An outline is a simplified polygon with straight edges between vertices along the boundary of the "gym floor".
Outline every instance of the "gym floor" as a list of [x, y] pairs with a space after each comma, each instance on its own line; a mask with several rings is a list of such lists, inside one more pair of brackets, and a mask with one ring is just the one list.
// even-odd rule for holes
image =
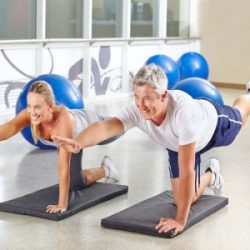
[[[101, 219], [170, 188], [169, 175], [167, 165], [167, 155], [166, 151], [150, 141], [148, 137], [137, 129], [131, 130], [116, 142], [105, 146], [97, 146], [86, 149], [83, 155], [83, 167], [93, 167], [98, 165], [105, 154], [110, 155], [120, 173], [121, 179], [120, 183], [130, 186], [128, 194], [123, 195], [78, 213], [64, 220], [57, 222], [33, 217], [0, 212], [0, 235], [1, 249], [23, 249], [27, 250], [46, 249], [87, 249], [96, 250], [139, 249], [198, 249], [249, 249], [250, 241], [249, 237], [250, 227], [250, 201], [249, 197], [250, 185], [250, 169], [249, 165], [250, 159], [250, 123], [241, 132], [232, 146], [216, 149], [209, 153], [206, 157], [216, 156], [221, 162], [222, 172], [225, 182], [225, 186], [222, 195], [229, 198], [229, 205], [190, 228], [178, 237], [171, 239], [166, 239], [128, 232], [103, 228], [100, 224]], [[0, 143], [0, 202], [21, 196], [52, 185], [57, 182], [56, 151], [38, 150], [27, 143], [20, 134], [8, 140]], [[110, 115], [127, 103], [127, 101], [99, 104], [87, 103], [87, 108], [95, 109], [104, 115]], [[238, 95], [243, 94], [244, 90], [220, 89], [226, 104], [231, 104]], [[6, 117], [0, 117], [0, 125], [6, 121]]]

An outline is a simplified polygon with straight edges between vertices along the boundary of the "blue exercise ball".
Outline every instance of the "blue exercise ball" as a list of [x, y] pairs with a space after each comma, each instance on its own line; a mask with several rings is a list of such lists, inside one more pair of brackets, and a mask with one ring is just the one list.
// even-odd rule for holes
[[176, 62], [171, 58], [167, 56], [162, 54], [158, 54], [151, 57], [147, 60], [145, 64], [147, 65], [153, 63], [161, 67], [163, 70], [168, 80], [167, 89], [172, 89], [175, 84], [180, 80], [180, 74], [178, 66]]
[[[27, 107], [27, 97], [28, 91], [33, 82], [40, 81], [44, 81], [48, 83], [52, 87], [55, 97], [56, 105], [63, 105], [71, 109], [84, 109], [84, 103], [81, 94], [77, 88], [74, 84], [64, 77], [56, 74], [45, 74], [33, 79], [26, 84], [25, 85], [17, 100], [16, 107], [16, 115], [21, 111]], [[32, 135], [30, 126], [26, 126], [21, 132], [24, 138], [30, 143], [42, 149], [52, 149], [55, 147], [49, 146], [44, 144], [39, 141], [35, 145]]]
[[179, 67], [180, 73], [180, 79], [182, 80], [191, 77], [197, 77], [205, 79], [208, 79], [209, 71], [209, 67], [207, 62], [205, 58], [200, 54], [196, 52], [188, 52], [184, 54], [178, 59], [177, 63]]
[[195, 77], [191, 77], [193, 78], [188, 78], [181, 81], [173, 88], [176, 90], [181, 90], [187, 93], [196, 99], [200, 98], [207, 99], [211, 101], [222, 105], [224, 104], [223, 99], [220, 93], [213, 84], [212, 84], [208, 81], [204, 79]]

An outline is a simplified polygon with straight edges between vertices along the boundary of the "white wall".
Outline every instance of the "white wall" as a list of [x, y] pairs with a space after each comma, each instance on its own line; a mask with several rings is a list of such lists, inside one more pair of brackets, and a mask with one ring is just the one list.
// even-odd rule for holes
[[198, 4], [198, 33], [201, 38], [201, 53], [205, 56], [209, 63], [210, 67], [210, 75], [209, 79], [212, 81], [227, 83], [236, 83], [243, 84], [250, 79], [250, 0], [244, 0], [238, 1], [232, 0], [197, 0]]
[[174, 43], [168, 44], [163, 43], [157, 44], [149, 44], [151, 43], [128, 45], [129, 44], [109, 46], [111, 42], [98, 46], [84, 45], [80, 43], [59, 44], [55, 43], [47, 45], [42, 47], [38, 44], [32, 46], [28, 44], [24, 46], [19, 45], [5, 46], [0, 47], [0, 114], [12, 113], [14, 109], [19, 95], [25, 83], [39, 75], [52, 73], [61, 75], [65, 77], [75, 84], [81, 90], [85, 100], [102, 99], [119, 98], [119, 96], [128, 96], [131, 90], [131, 79], [136, 72], [146, 61], [151, 56], [158, 54], [165, 54], [176, 60], [184, 53], [190, 51], [200, 51], [200, 44], [199, 40], [193, 40], [187, 41], [183, 40], [182, 42], [178, 41]]

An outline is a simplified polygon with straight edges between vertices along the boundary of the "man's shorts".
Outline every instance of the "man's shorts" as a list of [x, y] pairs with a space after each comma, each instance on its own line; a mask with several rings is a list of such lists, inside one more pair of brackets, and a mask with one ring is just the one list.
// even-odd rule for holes
[[[239, 132], [242, 126], [242, 118], [239, 110], [233, 107], [225, 105], [220, 105], [216, 103], [211, 102], [214, 106], [216, 110], [218, 115], [218, 119], [215, 131], [211, 139], [205, 148], [200, 151], [196, 153], [195, 162], [195, 170], [199, 170], [200, 162], [200, 154], [205, 152], [214, 147], [226, 146], [232, 143]], [[179, 178], [178, 156], [178, 152], [167, 149], [169, 156], [169, 169], [171, 178]]]

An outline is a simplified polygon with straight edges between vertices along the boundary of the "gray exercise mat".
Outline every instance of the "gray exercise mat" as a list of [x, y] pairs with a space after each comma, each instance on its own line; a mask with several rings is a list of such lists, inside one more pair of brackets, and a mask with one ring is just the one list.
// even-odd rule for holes
[[48, 219], [58, 221], [70, 216], [80, 211], [123, 194], [128, 193], [128, 186], [122, 185], [103, 183], [96, 183], [92, 185], [76, 191], [70, 191], [69, 206], [67, 212], [60, 213], [50, 214], [45, 211], [45, 208], [50, 204], [56, 204], [58, 200], [58, 184], [35, 192], [24, 196], [1, 203], [0, 204], [0, 211], [19, 214], [33, 216]]
[[[141, 202], [122, 211], [108, 217], [102, 219], [101, 224], [103, 227], [123, 230], [128, 231], [141, 233], [161, 237], [168, 238], [172, 238], [173, 231], [168, 231], [170, 232], [160, 234], [155, 230], [155, 226], [159, 221], [161, 217], [175, 217], [176, 207], [173, 202], [172, 191], [165, 191], [165, 192]], [[228, 198], [215, 196], [203, 195], [198, 201], [191, 206], [190, 214], [189, 215], [187, 224], [184, 231], [190, 227], [228, 204]]]

